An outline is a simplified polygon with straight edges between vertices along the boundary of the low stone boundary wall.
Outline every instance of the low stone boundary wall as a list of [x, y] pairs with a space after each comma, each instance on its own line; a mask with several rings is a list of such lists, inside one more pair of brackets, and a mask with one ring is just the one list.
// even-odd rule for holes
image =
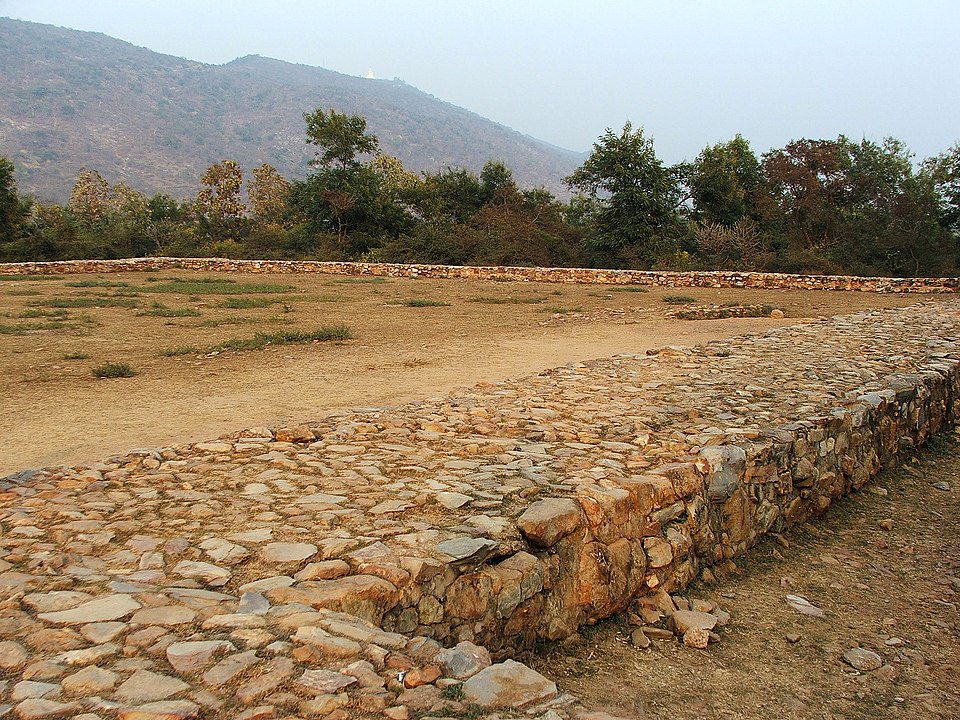
[[[541, 640], [560, 639], [653, 593], [680, 591], [702, 572], [726, 568], [768, 532], [783, 530], [824, 510], [960, 418], [960, 301], [950, 299], [886, 311], [870, 311], [689, 348], [585, 362], [402, 407], [348, 412], [305, 425], [249, 428], [216, 441], [133, 452], [89, 466], [33, 470], [0, 480], [0, 636], [36, 638], [31, 651], [0, 642], [8, 673], [46, 663], [111, 665], [107, 680], [131, 672], [139, 655], [154, 658], [152, 668], [190, 676], [231, 653], [202, 676], [209, 689], [189, 697], [229, 716], [237, 701], [249, 704], [289, 678], [317, 697], [309, 713], [349, 719], [348, 706], [393, 712], [390, 705], [442, 707], [442, 686], [470, 677], [461, 692], [487, 706], [550, 702], [560, 717], [578, 717], [547, 680], [510, 661], [488, 667], [491, 658], [504, 658]], [[509, 689], [518, 683], [537, 690], [514, 701]], [[173, 695], [187, 692], [188, 684], [167, 681]], [[69, 652], [57, 654], [57, 642], [69, 643]], [[112, 703], [92, 696], [87, 705]]]
[[465, 279], [537, 282], [685, 287], [832, 290], [896, 293], [952, 293], [960, 290], [960, 278], [900, 278], [787, 274], [779, 273], [721, 271], [654, 271], [569, 268], [453, 266], [438, 265], [278, 260], [236, 260], [221, 258], [191, 258], [148, 257], [114, 260], [83, 260], [19, 263], [0, 263], [0, 274], [51, 274], [181, 270], [209, 272], [278, 273], [314, 273], [361, 276], [449, 279]]

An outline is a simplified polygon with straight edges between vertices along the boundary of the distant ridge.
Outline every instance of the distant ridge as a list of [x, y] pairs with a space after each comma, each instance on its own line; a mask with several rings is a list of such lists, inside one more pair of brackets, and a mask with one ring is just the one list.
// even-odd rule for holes
[[303, 113], [319, 106], [366, 115], [369, 129], [379, 136], [383, 151], [399, 157], [407, 168], [415, 171], [455, 166], [478, 171], [488, 159], [502, 160], [513, 169], [519, 183], [563, 192], [562, 178], [582, 162], [582, 155], [533, 138], [434, 97], [400, 81], [368, 79], [254, 55], [242, 57], [223, 65], [210, 65], [165, 55], [101, 34], [0, 18], [0, 154], [10, 157], [16, 165], [20, 189], [46, 199], [65, 200], [80, 168], [98, 169], [110, 182], [122, 181], [142, 191], [188, 196], [196, 192], [200, 174], [210, 163], [227, 157], [239, 161], [246, 171], [263, 162], [274, 163], [287, 178], [305, 177], [312, 154], [304, 141]]

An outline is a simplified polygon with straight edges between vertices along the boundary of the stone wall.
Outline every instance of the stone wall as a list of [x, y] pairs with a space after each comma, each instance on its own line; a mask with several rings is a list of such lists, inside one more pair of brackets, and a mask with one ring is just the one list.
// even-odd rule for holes
[[577, 720], [593, 717], [546, 679], [512, 660], [491, 666], [494, 660], [565, 635], [649, 597], [682, 591], [700, 573], [722, 571], [763, 537], [814, 517], [937, 433], [957, 424], [960, 408], [960, 301], [951, 299], [829, 319], [689, 348], [589, 361], [395, 408], [351, 411], [303, 425], [249, 428], [214, 441], [136, 451], [89, 465], [25, 471], [0, 480], [0, 667], [13, 679], [59, 678], [72, 666], [97, 664], [63, 678], [70, 702], [23, 694], [39, 688], [57, 698], [59, 683], [12, 684], [17, 717], [77, 715], [82, 708], [121, 717], [198, 717], [249, 717], [239, 712], [258, 703], [340, 720], [364, 713], [398, 719], [505, 705], [527, 707], [532, 715]]
[[784, 274], [780, 273], [717, 271], [678, 272], [576, 268], [492, 267], [277, 260], [235, 260], [219, 258], [182, 258], [148, 257], [116, 260], [81, 260], [52, 262], [0, 263], [0, 274], [50, 274], [180, 270], [211, 272], [276, 273], [318, 273], [342, 275], [450, 279], [506, 280], [588, 284], [634, 285], [675, 287], [839, 290], [877, 292], [926, 293], [957, 292], [960, 288], [960, 278], [899, 278]]

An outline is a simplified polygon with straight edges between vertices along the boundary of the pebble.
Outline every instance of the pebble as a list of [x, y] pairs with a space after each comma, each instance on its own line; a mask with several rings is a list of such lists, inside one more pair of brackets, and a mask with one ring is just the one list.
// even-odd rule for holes
[[855, 647], [847, 650], [843, 655], [843, 660], [852, 667], [858, 670], [866, 672], [879, 669], [883, 664], [883, 660], [877, 653], [861, 647]]
[[814, 605], [803, 596], [793, 595], [786, 595], [786, 603], [795, 611], [803, 615], [820, 618], [826, 616], [826, 611]]

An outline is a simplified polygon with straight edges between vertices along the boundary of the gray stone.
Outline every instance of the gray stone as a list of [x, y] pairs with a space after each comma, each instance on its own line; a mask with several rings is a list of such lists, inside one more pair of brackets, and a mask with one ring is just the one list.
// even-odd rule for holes
[[226, 584], [229, 580], [231, 576], [231, 572], [224, 568], [209, 563], [198, 561], [187, 561], [185, 560], [178, 563], [173, 569], [173, 573], [185, 577], [199, 579], [213, 587], [218, 587]]
[[867, 672], [879, 669], [884, 664], [881, 656], [874, 652], [861, 647], [854, 647], [844, 652], [843, 659], [847, 664], [861, 671]]
[[476, 538], [462, 537], [438, 543], [437, 548], [439, 552], [451, 557], [451, 564], [458, 565], [479, 564], [483, 562], [495, 552], [498, 546], [496, 542], [486, 538]]
[[117, 697], [126, 701], [138, 703], [150, 702], [162, 700], [189, 689], [189, 685], [181, 680], [144, 669], [139, 669], [116, 689]]
[[315, 555], [318, 551], [317, 546], [309, 543], [285, 542], [275, 542], [264, 545], [261, 551], [261, 555], [267, 562], [278, 563], [288, 563], [301, 562]]
[[708, 463], [709, 470], [707, 485], [707, 497], [711, 503], [722, 503], [729, 499], [739, 487], [746, 468], [746, 454], [742, 448], [731, 445], [709, 446], [702, 449], [699, 456]]
[[557, 695], [557, 688], [555, 684], [527, 666], [512, 660], [507, 660], [502, 663], [492, 665], [482, 670], [464, 682], [462, 687], [465, 701], [487, 708], [506, 707], [521, 707], [552, 698]]
[[317, 669], [315, 670], [307, 670], [295, 681], [298, 686], [314, 694], [322, 694], [335, 693], [345, 688], [357, 683], [357, 678], [326, 669]]
[[14, 712], [20, 720], [38, 720], [42, 718], [49, 718], [72, 717], [82, 708], [76, 702], [63, 703], [48, 699], [32, 698], [21, 701], [15, 708]]
[[491, 655], [485, 648], [464, 640], [452, 648], [441, 650], [435, 659], [444, 670], [447, 676], [458, 679], [466, 679], [474, 675], [481, 670], [491, 665]]
[[24, 680], [15, 684], [11, 690], [10, 699], [14, 701], [18, 701], [30, 698], [55, 698], [61, 694], [61, 685], [53, 683]]
[[786, 595], [786, 602], [792, 609], [801, 614], [813, 617], [825, 617], [826, 611], [810, 603], [805, 597], [794, 595]]
[[222, 640], [206, 640], [202, 641], [188, 641], [171, 644], [166, 650], [166, 656], [171, 665], [177, 672], [184, 673], [194, 672], [204, 668], [218, 655], [236, 649], [232, 643]]
[[83, 624], [116, 620], [127, 616], [141, 608], [141, 604], [128, 595], [124, 594], [117, 594], [86, 602], [71, 609], [39, 614], [38, 618], [46, 622], [57, 624]]
[[253, 591], [249, 591], [242, 594], [236, 613], [243, 614], [266, 615], [270, 608], [270, 603], [264, 595], [258, 592]]

